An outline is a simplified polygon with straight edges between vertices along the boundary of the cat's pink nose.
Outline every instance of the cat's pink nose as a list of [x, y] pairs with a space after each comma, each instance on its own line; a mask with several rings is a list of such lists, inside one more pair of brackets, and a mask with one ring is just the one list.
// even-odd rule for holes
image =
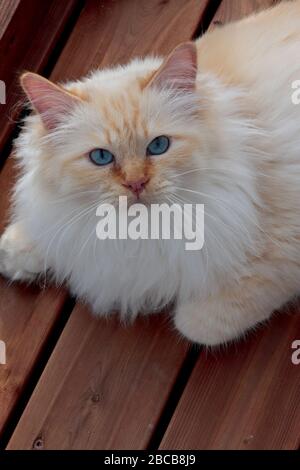
[[122, 184], [129, 189], [138, 197], [145, 188], [149, 180], [150, 179], [145, 177], [138, 180], [132, 181], [127, 181], [126, 183]]

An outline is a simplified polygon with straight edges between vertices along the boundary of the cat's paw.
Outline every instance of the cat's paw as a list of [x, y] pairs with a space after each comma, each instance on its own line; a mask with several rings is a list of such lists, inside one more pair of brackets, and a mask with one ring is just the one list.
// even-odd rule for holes
[[175, 325], [178, 331], [191, 341], [202, 345], [211, 346], [215, 346], [220, 345], [237, 338], [240, 334], [222, 315], [222, 307], [213, 302], [200, 303], [193, 302], [189, 302], [178, 305], [175, 315]]
[[23, 233], [18, 224], [12, 224], [4, 232], [0, 239], [0, 274], [13, 281], [23, 281], [30, 282], [34, 281], [43, 270], [43, 263], [40, 257], [35, 252], [33, 248], [24, 237]]

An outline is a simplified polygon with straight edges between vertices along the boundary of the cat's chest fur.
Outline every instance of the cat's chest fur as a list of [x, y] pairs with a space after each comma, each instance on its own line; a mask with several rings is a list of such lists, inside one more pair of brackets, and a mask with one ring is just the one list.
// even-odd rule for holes
[[[134, 316], [140, 312], [150, 313], [163, 307], [177, 298], [180, 291], [189, 297], [198, 292], [201, 281], [199, 274], [203, 259], [202, 251], [187, 251], [185, 240], [159, 240], [143, 239], [133, 240], [129, 239], [103, 240], [97, 238], [96, 231], [97, 220], [96, 216], [74, 219], [67, 224], [61, 225], [57, 222], [63, 217], [63, 212], [59, 215], [52, 212], [50, 205], [46, 208], [41, 203], [39, 216], [31, 220], [31, 231], [32, 237], [38, 240], [40, 251], [45, 253], [45, 262], [55, 274], [56, 280], [60, 283], [66, 280], [72, 292], [84, 300], [88, 300], [96, 314], [106, 314], [117, 310], [125, 315]], [[49, 227], [46, 232], [42, 227]], [[77, 208], [76, 214], [81, 214]]]
[[[50, 199], [45, 192], [42, 197], [40, 185], [32, 180], [32, 174], [28, 173], [23, 179], [22, 183], [26, 188], [26, 192], [20, 187], [20, 210], [24, 217], [27, 231], [35, 242], [44, 260], [44, 264], [54, 275], [59, 284], [66, 282], [74, 295], [88, 302], [96, 313], [105, 315], [113, 311], [118, 311], [127, 316], [135, 316], [140, 312], [151, 313], [178, 299], [188, 300], [194, 297], [206, 297], [218, 289], [228, 278], [225, 273], [231, 272], [233, 278], [240, 273], [245, 263], [245, 248], [250, 249], [248, 238], [241, 233], [242, 228], [248, 232], [256, 226], [249, 227], [249, 217], [255, 217], [250, 206], [243, 205], [240, 217], [243, 222], [239, 230], [234, 230], [226, 223], [219, 224], [218, 220], [224, 215], [228, 203], [214, 205], [215, 188], [206, 188], [209, 197], [204, 201], [204, 244], [202, 249], [192, 250], [187, 249], [186, 239], [146, 239], [102, 240], [97, 238], [96, 228], [99, 218], [96, 214], [96, 208], [88, 205], [81, 206], [74, 203], [71, 197]], [[231, 205], [245, 197], [241, 189], [232, 192]], [[224, 199], [226, 195], [219, 191], [218, 199]], [[232, 216], [231, 207], [227, 215]], [[222, 243], [219, 237], [222, 230]], [[35, 210], [31, 211], [34, 203]]]

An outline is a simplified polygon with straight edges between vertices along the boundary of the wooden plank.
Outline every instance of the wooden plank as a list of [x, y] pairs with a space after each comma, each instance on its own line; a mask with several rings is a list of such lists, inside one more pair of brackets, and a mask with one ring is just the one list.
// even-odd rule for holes
[[[7, 365], [0, 367], [0, 436], [3, 431], [20, 395], [24, 389], [39, 356], [60, 315], [65, 300], [67, 295], [52, 288], [45, 292], [40, 292], [38, 288], [28, 288], [18, 285], [13, 285], [8, 288], [7, 281], [0, 279], [0, 339], [6, 342], [7, 352]], [[46, 4], [36, 0], [17, 1], [9, 0], [2, 0], [0, 7], [0, 55], [2, 59], [0, 63], [0, 79], [5, 81], [7, 90], [7, 104], [1, 106], [0, 125], [0, 150], [4, 146], [14, 123], [8, 119], [16, 119], [17, 112], [14, 106], [19, 97], [18, 86], [16, 82], [17, 71], [26, 67], [36, 71], [41, 71], [46, 64], [54, 47], [58, 41], [70, 15], [78, 4], [78, 0], [69, 0], [62, 2], [55, 0], [51, 0]], [[13, 183], [14, 173], [10, 160], [2, 171], [0, 179], [0, 233], [4, 229], [8, 212], [9, 200], [9, 193]]]
[[92, 318], [89, 312], [77, 306], [69, 321], [37, 387], [10, 443], [9, 448], [22, 449], [41, 447], [45, 449], [130, 449], [146, 447], [157, 421], [160, 410], [176, 378], [176, 374], [185, 356], [186, 347], [171, 334], [166, 321], [164, 325], [157, 315], [150, 320], [140, 319], [131, 327], [120, 326], [118, 319], [113, 318], [106, 322]]
[[[269, 325], [260, 331], [257, 337], [245, 343], [234, 346], [217, 356], [202, 354], [181, 399], [161, 444], [162, 449], [297, 449], [300, 442], [300, 409], [299, 405], [300, 387], [300, 373], [291, 361], [291, 345], [294, 340], [300, 338], [300, 320], [299, 315], [288, 316], [284, 315], [271, 321]], [[275, 2], [269, 1], [237, 1], [225, 0], [221, 5], [213, 22], [224, 23], [232, 19], [236, 19], [255, 10], [257, 6], [268, 6]]]
[[12, 17], [16, 10], [20, 2], [20, 0], [0, 0], [0, 41], [7, 27], [10, 22]]
[[18, 75], [22, 70], [27, 69], [38, 72], [42, 72], [51, 54], [65, 27], [70, 15], [78, 4], [78, 0], [66, 0], [62, 2], [58, 0], [50, 0], [46, 2], [35, 0], [18, 1], [14, 0], [2, 0], [0, 4], [0, 78], [6, 85], [6, 104], [1, 104], [0, 123], [0, 150], [3, 148], [15, 124], [22, 102], [22, 97], [18, 82]]
[[[53, 288], [42, 292], [36, 287], [28, 287], [18, 284], [8, 285], [6, 280], [0, 278], [0, 340], [5, 341], [7, 352], [7, 365], [0, 365], [0, 437], [15, 406], [26, 385], [33, 369], [60, 315], [66, 296], [65, 292], [60, 292]], [[10, 158], [0, 176], [0, 233], [4, 230], [9, 203], [9, 194], [12, 187], [15, 174]]]
[[[89, 0], [76, 30], [64, 51], [58, 65], [53, 72], [52, 78], [57, 81], [66, 76], [75, 79], [87, 73], [93, 68], [111, 66], [128, 62], [129, 58], [143, 55], [147, 53], [158, 54], [167, 54], [177, 44], [190, 38], [191, 32], [196, 30], [200, 18], [210, 0], [188, 0], [184, 2], [177, 0], [164, 1], [158, 0], [147, 1], [129, 0], [123, 0], [116, 3], [107, 1]], [[79, 50], [84, 51], [84, 59], [77, 54]], [[174, 37], [175, 30], [178, 38]], [[93, 47], [97, 41], [97, 47]]]
[[[42, 448], [46, 449], [61, 448], [66, 449], [145, 448], [148, 443], [185, 358], [188, 346], [175, 335], [166, 323], [166, 319], [155, 316], [137, 321], [133, 326], [125, 328], [116, 320], [98, 320], [90, 316], [83, 307], [77, 306], [67, 325], [9, 444], [10, 449]], [[77, 77], [94, 66], [127, 61], [130, 57], [152, 51], [167, 52], [178, 43], [192, 37], [207, 2], [200, 0], [175, 0], [168, 2], [140, 0], [131, 0], [124, 2], [89, 2], [84, 10], [73, 34], [53, 74], [54, 78]]]
[[227, 23], [231, 21], [235, 21], [240, 19], [246, 16], [258, 11], [263, 10], [273, 5], [281, 0], [223, 0], [218, 9], [215, 15], [211, 24], [211, 28], [217, 25]]
[[300, 387], [299, 366], [293, 365], [291, 359], [292, 351], [291, 346], [293, 341], [300, 338], [300, 320], [299, 313], [288, 318], [283, 315], [274, 320], [254, 338], [242, 344], [236, 345], [218, 355], [202, 354], [186, 388], [161, 444], [162, 449], [297, 449], [300, 442], [300, 409], [299, 405]]

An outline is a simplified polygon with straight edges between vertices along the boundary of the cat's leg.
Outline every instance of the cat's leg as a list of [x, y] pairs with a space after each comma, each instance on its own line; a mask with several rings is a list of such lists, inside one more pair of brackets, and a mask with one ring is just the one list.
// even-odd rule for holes
[[44, 267], [42, 259], [37, 253], [32, 244], [26, 235], [21, 223], [20, 222], [9, 225], [0, 238], [0, 274], [13, 281], [22, 280], [29, 282], [34, 281], [39, 274], [43, 271]]
[[275, 284], [256, 281], [247, 280], [230, 293], [226, 292], [214, 297], [212, 297], [204, 302], [198, 301], [183, 303], [179, 303], [175, 312], [175, 326], [182, 334], [192, 341], [200, 344], [212, 346], [224, 343], [239, 338], [248, 330], [269, 318], [274, 310], [278, 308], [288, 300], [291, 293], [283, 292], [281, 288]]

